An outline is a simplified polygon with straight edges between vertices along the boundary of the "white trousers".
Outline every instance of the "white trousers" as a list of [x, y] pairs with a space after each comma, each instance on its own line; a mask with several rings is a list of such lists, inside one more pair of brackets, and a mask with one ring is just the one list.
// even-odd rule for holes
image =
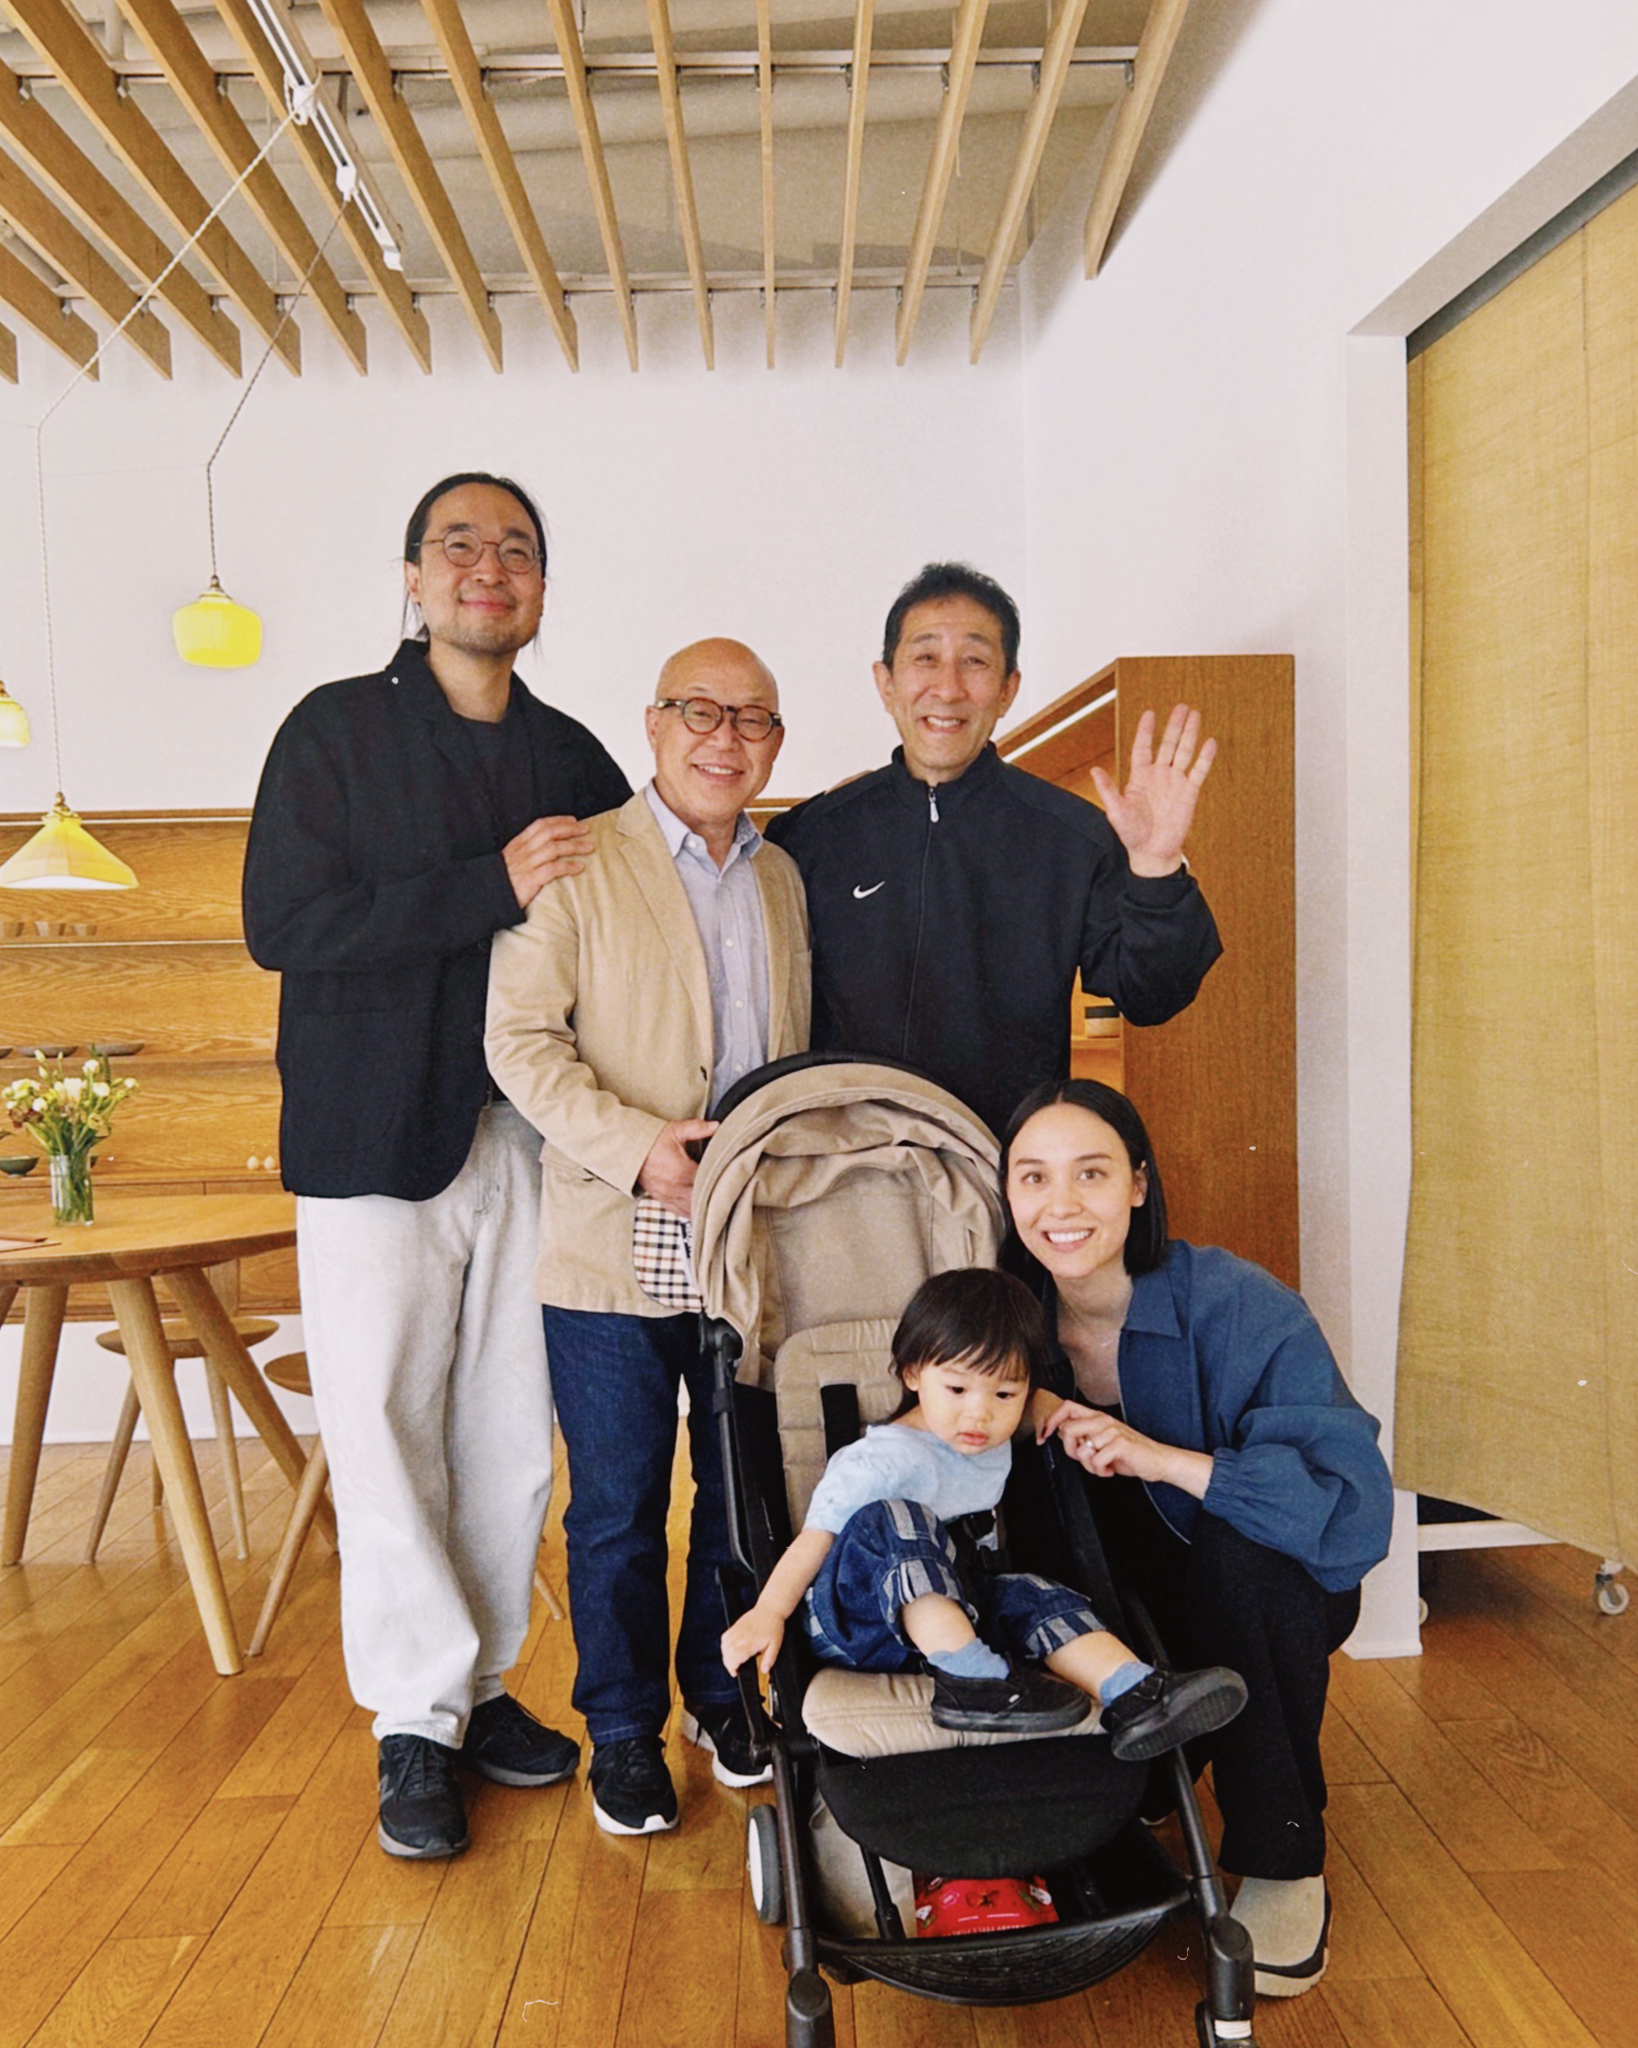
[[484, 1110], [469, 1157], [451, 1186], [420, 1203], [381, 1196], [298, 1199], [298, 1259], [304, 1334], [320, 1428], [330, 1464], [341, 1551], [343, 1644], [350, 1686], [358, 1702], [374, 1711], [374, 1735], [417, 1734], [456, 1747], [473, 1707], [499, 1694], [527, 1633], [536, 1558], [552, 1480], [552, 1413], [542, 1326], [533, 1283], [539, 1208], [539, 1137], [509, 1104]]

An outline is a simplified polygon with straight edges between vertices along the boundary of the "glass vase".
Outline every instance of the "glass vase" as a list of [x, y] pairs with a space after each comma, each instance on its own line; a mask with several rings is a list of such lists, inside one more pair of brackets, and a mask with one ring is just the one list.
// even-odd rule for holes
[[54, 1223], [63, 1226], [92, 1224], [94, 1210], [91, 1170], [91, 1156], [87, 1153], [58, 1153], [49, 1156], [50, 1186]]

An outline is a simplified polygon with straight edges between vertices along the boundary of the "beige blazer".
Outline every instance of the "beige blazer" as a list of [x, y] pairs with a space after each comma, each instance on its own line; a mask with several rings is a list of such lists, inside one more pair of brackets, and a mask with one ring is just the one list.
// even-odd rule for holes
[[[646, 798], [640, 791], [621, 808], [590, 820], [594, 849], [582, 873], [544, 886], [523, 923], [497, 934], [492, 947], [485, 1046], [491, 1072], [507, 1096], [543, 1136], [541, 1247], [535, 1278], [542, 1303], [572, 1309], [658, 1316], [672, 1312], [640, 1290], [631, 1264], [635, 1184], [644, 1161], [666, 1122], [705, 1116], [710, 1101], [714, 1042], [708, 970], [688, 899]], [[810, 1019], [810, 956], [805, 901], [796, 866], [786, 854], [766, 843], [753, 858], [764, 916], [769, 975], [769, 1058], [806, 1050]]]

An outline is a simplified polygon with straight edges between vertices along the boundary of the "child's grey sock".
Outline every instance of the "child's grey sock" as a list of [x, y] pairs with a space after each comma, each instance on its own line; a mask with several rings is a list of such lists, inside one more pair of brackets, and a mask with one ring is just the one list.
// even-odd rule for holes
[[1004, 1678], [1009, 1674], [1006, 1661], [979, 1638], [975, 1637], [958, 1651], [929, 1653], [927, 1661], [936, 1668], [958, 1678]]
[[1099, 1700], [1101, 1705], [1106, 1705], [1138, 1684], [1156, 1668], [1147, 1663], [1133, 1659], [1121, 1665], [1099, 1685]]

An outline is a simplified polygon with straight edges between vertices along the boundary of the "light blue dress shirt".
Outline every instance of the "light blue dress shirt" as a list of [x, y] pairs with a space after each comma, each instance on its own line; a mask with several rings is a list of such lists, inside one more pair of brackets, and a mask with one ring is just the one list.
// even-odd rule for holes
[[740, 815], [727, 860], [720, 870], [701, 836], [691, 830], [664, 804], [651, 781], [644, 791], [689, 901], [707, 965], [712, 1005], [714, 1062], [711, 1110], [735, 1082], [767, 1061], [770, 1004], [768, 955], [761, 897], [751, 862], [765, 842], [745, 813]]

